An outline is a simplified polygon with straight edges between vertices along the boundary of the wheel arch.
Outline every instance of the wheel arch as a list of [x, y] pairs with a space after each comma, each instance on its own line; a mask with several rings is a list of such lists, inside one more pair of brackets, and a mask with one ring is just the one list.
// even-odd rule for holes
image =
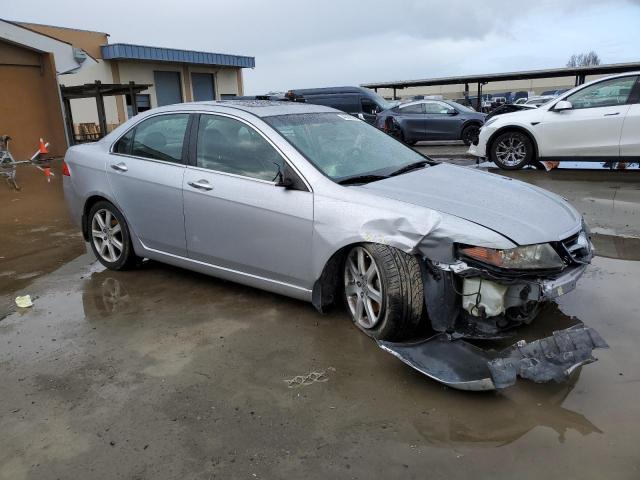
[[531, 141], [534, 148], [534, 162], [539, 158], [539, 151], [538, 144], [537, 140], [530, 130], [524, 127], [517, 125], [508, 125], [496, 130], [491, 136], [487, 142], [486, 154], [488, 159], [490, 159], [490, 154], [493, 144], [498, 136], [509, 131], [516, 131], [521, 133], [527, 136]]
[[367, 242], [353, 242], [342, 246], [333, 253], [325, 263], [320, 275], [314, 283], [312, 290], [312, 304], [320, 313], [325, 313], [335, 304], [338, 297], [342, 290], [342, 282], [340, 282], [341, 272], [347, 253], [354, 247], [363, 244]]

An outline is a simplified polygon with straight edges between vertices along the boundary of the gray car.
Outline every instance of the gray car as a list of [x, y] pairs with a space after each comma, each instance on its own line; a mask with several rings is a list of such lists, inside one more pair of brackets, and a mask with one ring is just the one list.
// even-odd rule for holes
[[378, 114], [376, 120], [376, 126], [390, 133], [409, 145], [413, 145], [419, 141], [430, 140], [462, 140], [466, 145], [470, 145], [477, 137], [480, 128], [484, 123], [486, 114], [477, 112], [470, 108], [452, 101], [426, 99], [403, 103]]
[[[494, 360], [461, 339], [499, 339], [533, 320], [542, 303], [572, 290], [593, 256], [589, 233], [579, 213], [563, 199], [542, 189], [497, 175], [431, 161], [367, 123], [337, 110], [317, 105], [261, 101], [186, 103], [160, 108], [137, 115], [98, 142], [71, 147], [65, 158], [64, 192], [71, 213], [101, 263], [114, 271], [134, 267], [144, 257], [308, 301], [321, 311], [344, 302], [356, 326], [385, 348], [430, 376], [459, 388], [484, 389], [505, 386], [528, 373], [489, 363]], [[444, 344], [451, 346], [451, 363], [460, 355], [474, 357], [481, 367], [445, 375], [434, 373], [430, 361], [410, 363], [396, 348], [406, 348], [406, 341], [423, 335], [426, 330], [434, 335], [418, 350], [431, 359]], [[594, 359], [575, 354], [554, 379], [575, 366]], [[588, 331], [583, 328], [566, 334], [572, 338]], [[559, 352], [566, 363], [566, 340]], [[507, 352], [501, 362], [511, 361]]]

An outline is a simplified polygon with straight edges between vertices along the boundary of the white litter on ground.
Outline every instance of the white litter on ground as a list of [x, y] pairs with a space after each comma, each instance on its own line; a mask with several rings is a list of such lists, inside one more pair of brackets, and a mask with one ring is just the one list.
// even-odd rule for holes
[[33, 303], [31, 298], [30, 295], [25, 295], [23, 296], [19, 296], [15, 298], [15, 302], [17, 306], [23, 308], [27, 308], [33, 306]]

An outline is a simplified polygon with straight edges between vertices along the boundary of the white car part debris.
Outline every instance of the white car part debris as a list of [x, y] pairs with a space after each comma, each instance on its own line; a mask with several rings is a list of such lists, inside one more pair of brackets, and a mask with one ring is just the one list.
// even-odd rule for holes
[[463, 283], [463, 294], [462, 301], [463, 307], [470, 315], [481, 317], [493, 317], [505, 313], [505, 295], [509, 287], [492, 281], [479, 278], [464, 278]]
[[18, 307], [23, 308], [27, 308], [33, 306], [33, 303], [31, 298], [30, 295], [25, 295], [23, 296], [19, 296], [15, 298], [15, 302]]
[[482, 391], [500, 389], [513, 385], [519, 377], [532, 380], [537, 383], [556, 382], [565, 381], [571, 373], [580, 366], [596, 361], [591, 352], [596, 348], [608, 348], [607, 344], [595, 330], [580, 324], [560, 331], [555, 331], [551, 336], [527, 343], [523, 340], [500, 352], [492, 349], [486, 350], [461, 339], [454, 339], [445, 333], [441, 333], [427, 339], [406, 343], [398, 343], [378, 341], [380, 347], [427, 376], [453, 388], [464, 390]]

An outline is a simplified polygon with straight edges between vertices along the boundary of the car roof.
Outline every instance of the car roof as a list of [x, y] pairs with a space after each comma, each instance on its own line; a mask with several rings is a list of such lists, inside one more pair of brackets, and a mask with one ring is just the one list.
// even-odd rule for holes
[[325, 106], [305, 103], [301, 102], [281, 101], [259, 100], [223, 100], [218, 101], [192, 102], [172, 105], [153, 109], [154, 112], [184, 110], [198, 111], [207, 110], [215, 112], [227, 111], [233, 109], [249, 113], [262, 118], [273, 116], [312, 113], [318, 113], [339, 112], [341, 111]]
[[329, 87], [317, 88], [295, 89], [291, 89], [290, 91], [297, 95], [317, 95], [332, 94], [355, 93], [369, 93], [368, 89], [362, 87], [354, 86], [344, 86], [340, 87]]

